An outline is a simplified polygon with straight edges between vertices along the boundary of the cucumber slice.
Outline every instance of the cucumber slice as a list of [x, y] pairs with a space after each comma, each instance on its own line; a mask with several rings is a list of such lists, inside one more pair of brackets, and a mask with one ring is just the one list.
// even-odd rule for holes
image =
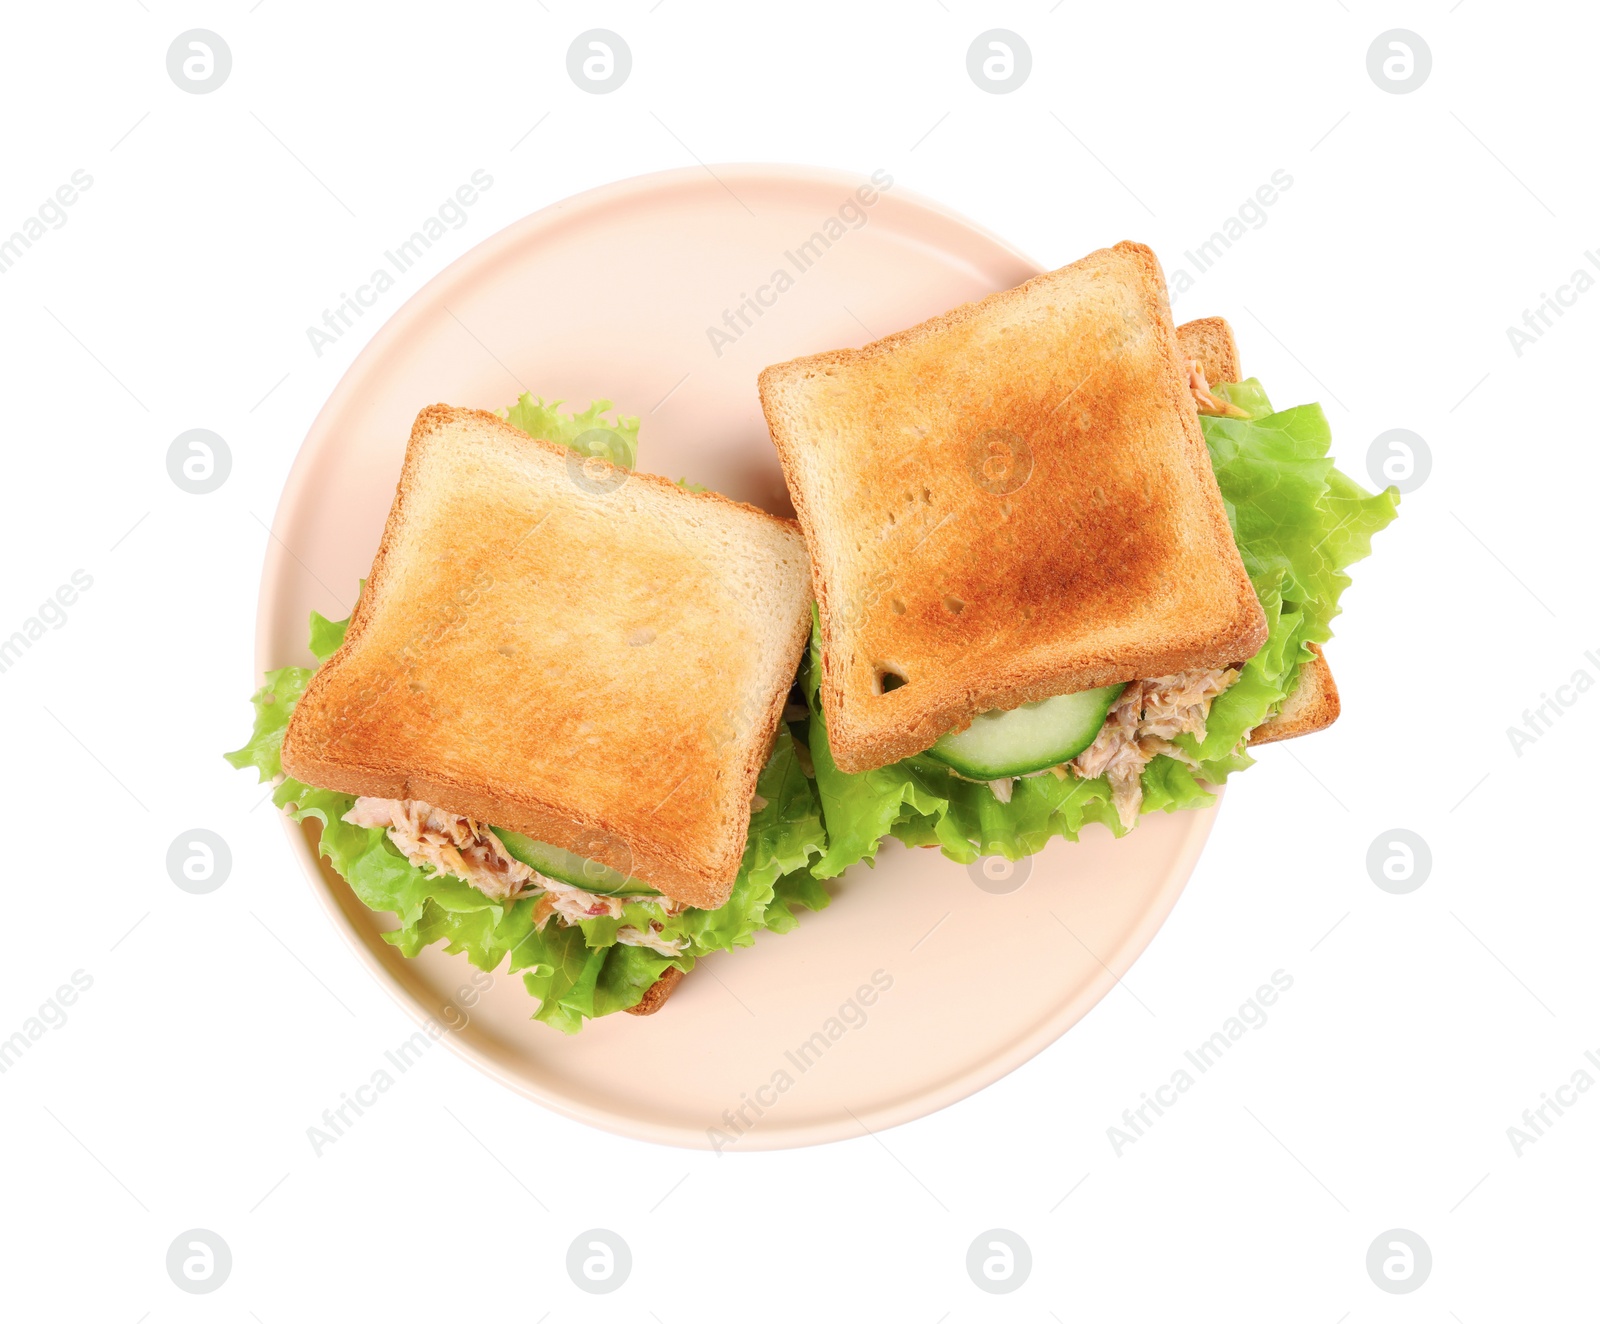
[[998, 710], [978, 715], [967, 729], [942, 737], [926, 753], [968, 777], [984, 780], [1023, 775], [1067, 762], [1092, 744], [1124, 687], [1120, 684], [1054, 697], [1008, 710]]
[[657, 896], [661, 894], [639, 879], [627, 876], [601, 863], [505, 829], [491, 828], [511, 856], [549, 878], [598, 894], [618, 896]]

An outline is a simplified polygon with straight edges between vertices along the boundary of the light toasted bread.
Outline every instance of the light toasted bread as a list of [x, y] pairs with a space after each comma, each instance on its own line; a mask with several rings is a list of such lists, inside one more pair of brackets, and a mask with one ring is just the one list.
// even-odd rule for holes
[[358, 795], [416, 799], [548, 842], [639, 877], [676, 901], [713, 909], [728, 900], [746, 842], [752, 799], [810, 624], [808, 560], [795, 524], [714, 494], [693, 494], [659, 477], [627, 472], [526, 435], [493, 414], [439, 405], [419, 413], [380, 548], [340, 650], [315, 674], [293, 715], [281, 751], [287, 773], [311, 784]]
[[[1318, 731], [1332, 724], [1341, 713], [1337, 686], [1319, 644], [1309, 645], [1316, 656], [1301, 667], [1296, 687], [1276, 714], [1250, 733], [1250, 745], [1270, 743]], [[1209, 383], [1236, 382], [1242, 379], [1236, 340], [1230, 324], [1223, 317], [1209, 317], [1188, 322], [1176, 328], [1180, 352], [1186, 358], [1198, 359]]]
[[1223, 317], [1208, 317], [1187, 322], [1176, 327], [1180, 354], [1186, 359], [1195, 359], [1199, 361], [1209, 383], [1242, 381], [1236, 340], [1230, 324]]
[[1189, 392], [1159, 264], [1147, 247], [1125, 243], [869, 345], [769, 366], [759, 379], [763, 407], [811, 553], [823, 648], [822, 702], [833, 758], [845, 772], [864, 771], [920, 751], [981, 713], [1115, 682], [1240, 662], [1265, 638], [1265, 620], [1232, 538]]

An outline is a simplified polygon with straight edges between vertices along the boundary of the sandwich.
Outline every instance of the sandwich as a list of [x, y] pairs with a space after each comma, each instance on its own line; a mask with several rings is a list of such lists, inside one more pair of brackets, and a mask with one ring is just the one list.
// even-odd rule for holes
[[386, 939], [409, 956], [438, 941], [489, 971], [505, 964], [540, 1002], [534, 1016], [570, 1033], [593, 1015], [655, 1011], [699, 955], [751, 944], [756, 930], [793, 928], [793, 907], [826, 905], [827, 895], [804, 868], [824, 847], [814, 790], [784, 715], [809, 630], [809, 560], [795, 523], [714, 494], [631, 471], [638, 421], [604, 419], [605, 402], [571, 416], [526, 395], [507, 416], [435, 405], [417, 415], [382, 541], [348, 622], [313, 616], [311, 650], [320, 666], [272, 671], [255, 699], [258, 722], [250, 743], [227, 758], [280, 781], [274, 798], [298, 819], [319, 821], [321, 851], [364, 903], [398, 918]]
[[1214, 786], [1250, 763], [1249, 744], [1315, 730], [1337, 714], [1337, 693], [1319, 652], [1353, 563], [1395, 514], [1398, 493], [1370, 494], [1333, 468], [1327, 422], [1316, 405], [1276, 413], [1257, 381], [1240, 381], [1232, 333], [1221, 319], [1175, 328], [1160, 266], [1148, 248], [1127, 242], [870, 344], [772, 365], [760, 375], [760, 400], [811, 555], [816, 612], [806, 680], [810, 742], [828, 845], [810, 872], [823, 879], [874, 853], [887, 835], [970, 862], [983, 855], [1025, 856], [1096, 821], [1122, 836], [1146, 813], [1209, 804]]

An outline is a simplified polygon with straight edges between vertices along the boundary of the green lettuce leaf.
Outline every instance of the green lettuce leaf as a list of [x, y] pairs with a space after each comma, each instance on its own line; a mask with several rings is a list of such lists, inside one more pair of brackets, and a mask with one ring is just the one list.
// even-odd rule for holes
[[827, 852], [811, 866], [813, 877], [831, 879], [859, 860], [873, 861], [881, 838], [890, 834], [911, 846], [937, 846], [949, 857], [965, 864], [989, 854], [1015, 859], [1038, 852], [1054, 834], [1074, 840], [1087, 822], [1103, 822], [1120, 836], [1122, 827], [1111, 805], [1110, 786], [1105, 780], [1058, 779], [1050, 775], [1019, 780], [1009, 804], [1002, 804], [984, 784], [963, 780], [934, 760], [916, 756], [863, 774], [844, 773], [836, 767], [827, 744], [825, 722], [817, 696], [820, 682], [820, 634], [814, 619], [805, 688], [811, 705], [810, 748], [827, 834]]
[[859, 859], [874, 860], [880, 842], [902, 819], [912, 814], [936, 822], [949, 803], [924, 785], [911, 760], [861, 774], [842, 773], [835, 764], [826, 737], [826, 723], [818, 696], [820, 681], [820, 640], [814, 604], [813, 627], [804, 683], [810, 714], [808, 729], [809, 746], [826, 832], [827, 851], [811, 870], [815, 878], [832, 878]]
[[291, 714], [313, 673], [309, 668], [286, 667], [265, 673], [263, 686], [251, 697], [255, 718], [251, 738], [240, 749], [224, 754], [225, 759], [236, 769], [255, 767], [260, 783], [274, 780], [282, 774], [280, 755], [282, 740]]
[[1258, 380], [1244, 382], [1218, 385], [1217, 392], [1253, 414], [1249, 421], [1202, 416], [1202, 427], [1242, 560], [1268, 616], [1269, 637], [1233, 687], [1214, 702], [1204, 742], [1185, 735], [1177, 741], [1203, 760], [1199, 776], [1214, 783], [1253, 761], [1242, 749], [1249, 732], [1276, 712], [1297, 686], [1302, 665], [1313, 656], [1309, 644], [1330, 640], [1342, 593], [1353, 583], [1345, 568], [1371, 554], [1372, 537], [1398, 515], [1399, 492], [1392, 487], [1373, 495], [1335, 468], [1328, 456], [1332, 432], [1319, 404], [1274, 412]]
[[639, 418], [616, 415], [609, 422], [603, 415], [614, 408], [609, 400], [596, 400], [582, 413], [561, 414], [559, 401], [546, 402], [525, 392], [504, 414], [508, 422], [531, 436], [560, 444], [587, 456], [598, 456], [622, 468], [633, 469], [637, 459]]
[[309, 649], [320, 664], [328, 661], [343, 643], [350, 619], [331, 621], [313, 610], [310, 619], [310, 632]]
[[[1268, 620], [1268, 638], [1232, 686], [1213, 702], [1204, 740], [1182, 735], [1177, 741], [1201, 764], [1197, 770], [1167, 755], [1152, 760], [1143, 773], [1143, 813], [1205, 806], [1216, 798], [1208, 788], [1253, 763], [1244, 746], [1249, 733], [1278, 710], [1297, 685], [1301, 667], [1312, 655], [1308, 644], [1328, 640], [1351, 564], [1371, 553], [1371, 538], [1397, 515], [1397, 490], [1372, 495], [1337, 470], [1328, 456], [1331, 435], [1321, 407], [1313, 405], [1275, 412], [1258, 380], [1215, 386], [1214, 390], [1249, 413], [1249, 419], [1201, 418], [1202, 427], [1237, 545]], [[960, 779], [936, 761], [918, 756], [863, 774], [840, 773], [827, 746], [825, 720], [819, 700], [820, 646], [815, 623], [805, 689], [811, 713], [808, 740], [827, 832], [827, 851], [811, 866], [814, 877], [831, 878], [859, 860], [873, 861], [880, 839], [887, 833], [910, 845], [939, 847], [949, 858], [968, 863], [984, 854], [1018, 858], [1038, 851], [1054, 835], [1074, 840], [1087, 823], [1098, 822], [1123, 836], [1107, 781], [1035, 776], [1015, 782], [1010, 802], [1002, 805], [987, 785]]]
[[[251, 698], [256, 713], [251, 739], [238, 750], [224, 754], [225, 759], [237, 769], [257, 768], [259, 782], [272, 781], [281, 775], [280, 749], [290, 714], [313, 674], [309, 668], [287, 667], [265, 673], [264, 684]], [[320, 663], [325, 662], [342, 643], [349, 620], [333, 622], [312, 611], [310, 623], [310, 650]]]

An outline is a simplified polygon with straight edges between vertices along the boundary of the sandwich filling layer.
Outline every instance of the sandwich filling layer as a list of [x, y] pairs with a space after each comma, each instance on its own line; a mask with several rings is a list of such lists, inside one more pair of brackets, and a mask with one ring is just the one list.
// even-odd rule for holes
[[1192, 769], [1199, 769], [1199, 761], [1173, 739], [1183, 733], [1203, 742], [1212, 700], [1232, 685], [1240, 673], [1236, 669], [1184, 671], [1175, 675], [1130, 683], [1112, 708], [1094, 743], [1067, 766], [1075, 775], [1087, 780], [1105, 776], [1110, 783], [1113, 803], [1124, 829], [1137, 823], [1143, 800], [1142, 778], [1146, 765], [1162, 754], [1176, 759]]
[[[602, 895], [546, 876], [511, 856], [494, 832], [469, 817], [434, 807], [421, 801], [359, 797], [342, 820], [358, 827], [385, 829], [390, 840], [412, 865], [461, 879], [495, 901], [508, 902], [531, 896], [539, 901], [534, 910], [534, 928], [541, 929], [553, 918], [564, 924], [602, 917], [621, 920], [625, 911], [622, 897]], [[663, 937], [664, 924], [658, 920], [643, 929], [628, 923], [616, 929], [615, 942], [647, 948], [674, 957], [687, 946], [687, 939]], [[669, 901], [647, 903], [661, 911], [663, 920], [679, 915], [685, 907]]]
[[1071, 776], [1086, 780], [1106, 777], [1112, 793], [1112, 803], [1125, 830], [1135, 826], [1143, 805], [1143, 771], [1154, 758], [1168, 756], [1197, 771], [1201, 763], [1173, 738], [1186, 734], [1203, 743], [1212, 701], [1238, 679], [1240, 672], [1231, 669], [1199, 669], [1127, 684], [1112, 705], [1091, 744], [1069, 760], [1035, 771], [989, 779], [976, 778], [954, 767], [951, 774], [960, 780], [983, 781], [1001, 804], [1009, 804], [1017, 780], [1051, 773], [1061, 780]]

